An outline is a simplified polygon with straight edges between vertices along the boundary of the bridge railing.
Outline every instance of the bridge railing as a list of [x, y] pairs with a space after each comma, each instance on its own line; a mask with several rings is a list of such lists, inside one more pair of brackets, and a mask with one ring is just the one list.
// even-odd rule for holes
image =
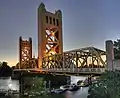
[[73, 73], [93, 73], [91, 72], [96, 73], [101, 73], [105, 72], [106, 69], [104, 68], [78, 68], [74, 69], [68, 68], [61, 69], [63, 68], [54, 68], [50, 69], [44, 68], [43, 70], [49, 71], [52, 72], [61, 72], [66, 73], [64, 72]]
[[23, 71], [27, 72], [25, 71], [30, 72], [41, 72], [41, 71], [45, 72], [58, 73], [73, 73], [78, 74], [76, 73], [81, 74], [79, 73], [83, 74], [81, 73], [90, 74], [90, 73], [97, 74], [101, 74], [105, 72], [106, 68], [75, 68], [77, 69], [66, 68], [62, 69], [64, 68], [53, 68], [51, 69], [43, 68], [41, 69], [16, 69], [13, 71]]

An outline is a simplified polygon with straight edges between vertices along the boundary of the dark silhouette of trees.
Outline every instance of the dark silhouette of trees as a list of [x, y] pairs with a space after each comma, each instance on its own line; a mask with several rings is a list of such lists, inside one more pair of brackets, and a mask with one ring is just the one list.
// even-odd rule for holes
[[16, 66], [13, 66], [10, 68], [15, 69]]
[[[89, 94], [88, 98], [120, 98], [120, 71], [118, 70], [114, 70], [116, 71], [107, 71], [104, 73], [102, 75], [99, 80], [100, 81], [96, 81], [98, 82], [92, 84], [91, 86], [90, 84], [89, 91], [88, 89]], [[120, 39], [116, 39], [118, 40], [114, 41], [114, 58], [116, 59], [120, 59]]]
[[102, 75], [99, 80], [100, 81], [96, 81], [98, 82], [92, 84], [89, 88], [89, 91], [88, 91], [90, 95], [89, 96], [88, 98], [120, 98], [120, 81], [119, 83], [120, 77], [120, 71], [116, 70], [117, 71], [107, 71], [104, 73]]
[[120, 39], [117, 39], [117, 41], [114, 41], [114, 58], [116, 59], [120, 59]]
[[8, 62], [3, 62], [2, 64], [1, 62], [0, 71], [0, 77], [8, 77], [12, 75], [12, 68], [10, 68], [7, 63]]

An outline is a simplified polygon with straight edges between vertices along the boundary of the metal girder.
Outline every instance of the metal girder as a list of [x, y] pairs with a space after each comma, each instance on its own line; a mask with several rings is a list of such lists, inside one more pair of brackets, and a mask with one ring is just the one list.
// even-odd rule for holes
[[59, 53], [59, 49], [58, 51], [57, 49], [59, 45], [59, 40], [56, 36], [57, 33], [58, 35], [58, 28], [56, 27], [52, 28], [51, 30], [51, 28], [47, 28], [46, 31], [46, 50], [45, 50], [47, 55], [52, 54], [53, 54], [54, 51], [54, 55], [56, 53]]
[[59, 54], [54, 54], [56, 55], [47, 56], [42, 59], [43, 63], [42, 61], [42, 67], [45, 68], [49, 68], [47, 69], [54, 68], [62, 68], [63, 63], [62, 65], [63, 62], [63, 58], [61, 54], [57, 55]]
[[[24, 61], [26, 62], [22, 63], [22, 65], [20, 69], [27, 69], [25, 68], [29, 69], [33, 69], [31, 68], [35, 69], [33, 68], [38, 68], [38, 63], [37, 65], [38, 61], [36, 58], [33, 58], [28, 61]], [[15, 69], [19, 69], [20, 63], [17, 63], [15, 67]]]
[[[86, 47], [88, 48], [77, 49], [70, 51], [65, 52], [62, 54], [51, 55], [51, 56], [43, 58], [43, 64], [44, 68], [48, 68], [50, 69], [54, 68], [52, 69], [62, 68], [63, 70], [67, 68], [67, 69], [71, 69], [74, 70], [72, 69], [83, 68], [103, 68], [107, 65], [105, 65], [105, 60], [102, 60], [104, 59], [100, 56], [105, 55], [105, 51], [103, 51], [99, 49], [92, 47]], [[50, 66], [55, 66], [51, 68], [52, 67], [47, 67]], [[90, 59], [91, 61], [91, 62], [89, 61]], [[58, 59], [55, 59], [56, 58]]]
[[87, 52], [88, 53], [91, 48], [97, 50], [95, 51], [99, 51], [102, 55], [105, 55], [107, 53], [105, 51], [98, 49], [94, 47], [86, 47], [84, 48], [76, 49], [68, 51], [63, 52], [65, 53], [76, 52]]
[[95, 52], [94, 53], [104, 66], [105, 66], [105, 63], [101, 57], [101, 55], [100, 51], [98, 51], [94, 48], [92, 46], [91, 51]]

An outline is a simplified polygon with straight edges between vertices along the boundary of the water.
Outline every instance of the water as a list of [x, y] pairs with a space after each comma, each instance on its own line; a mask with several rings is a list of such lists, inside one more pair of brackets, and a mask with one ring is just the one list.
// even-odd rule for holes
[[[87, 98], [88, 94], [88, 87], [81, 87], [77, 92], [73, 92], [62, 95], [58, 94], [60, 95], [54, 95], [43, 97], [44, 98]], [[11, 80], [10, 76], [9, 78], [0, 78], [0, 89], [9, 90], [9, 89], [14, 90], [19, 90], [19, 81], [15, 80]], [[77, 81], [82, 79], [82, 80], [86, 78], [84, 77], [71, 77], [72, 84], [73, 83], [75, 83], [75, 85]], [[69, 97], [65, 96], [67, 95], [71, 96]]]
[[[78, 91], [74, 92], [72, 92], [69, 94], [59, 95], [61, 94], [57, 95], [53, 95], [45, 97], [46, 98], [87, 98], [88, 94], [88, 87], [81, 87]], [[69, 97], [65, 96], [68, 95], [69, 95]]]
[[12, 80], [11, 77], [7, 77], [9, 78], [0, 78], [0, 89], [9, 90], [9, 89], [14, 90], [20, 91], [19, 90], [19, 81], [15, 80]]

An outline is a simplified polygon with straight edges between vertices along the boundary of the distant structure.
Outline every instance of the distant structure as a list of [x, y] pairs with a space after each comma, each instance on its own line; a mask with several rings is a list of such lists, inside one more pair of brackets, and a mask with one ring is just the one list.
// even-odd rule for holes
[[24, 39], [23, 41], [21, 36], [19, 39], [19, 53], [20, 51], [19, 56], [19, 68], [22, 69], [20, 68], [25, 68], [25, 64], [31, 60], [32, 58], [32, 38], [29, 38], [29, 41], [25, 40]]
[[62, 30], [62, 12], [59, 10], [54, 13], [53, 13], [46, 11], [45, 6], [43, 3], [41, 3], [38, 9], [38, 64], [39, 68], [42, 68], [42, 57], [43, 57], [53, 54], [62, 54], [63, 52], [63, 45]]
[[113, 45], [114, 47], [112, 40], [107, 40], [106, 43], [106, 53], [107, 67], [108, 70], [113, 70], [114, 68], [114, 63], [113, 65], [114, 57], [114, 49]]

